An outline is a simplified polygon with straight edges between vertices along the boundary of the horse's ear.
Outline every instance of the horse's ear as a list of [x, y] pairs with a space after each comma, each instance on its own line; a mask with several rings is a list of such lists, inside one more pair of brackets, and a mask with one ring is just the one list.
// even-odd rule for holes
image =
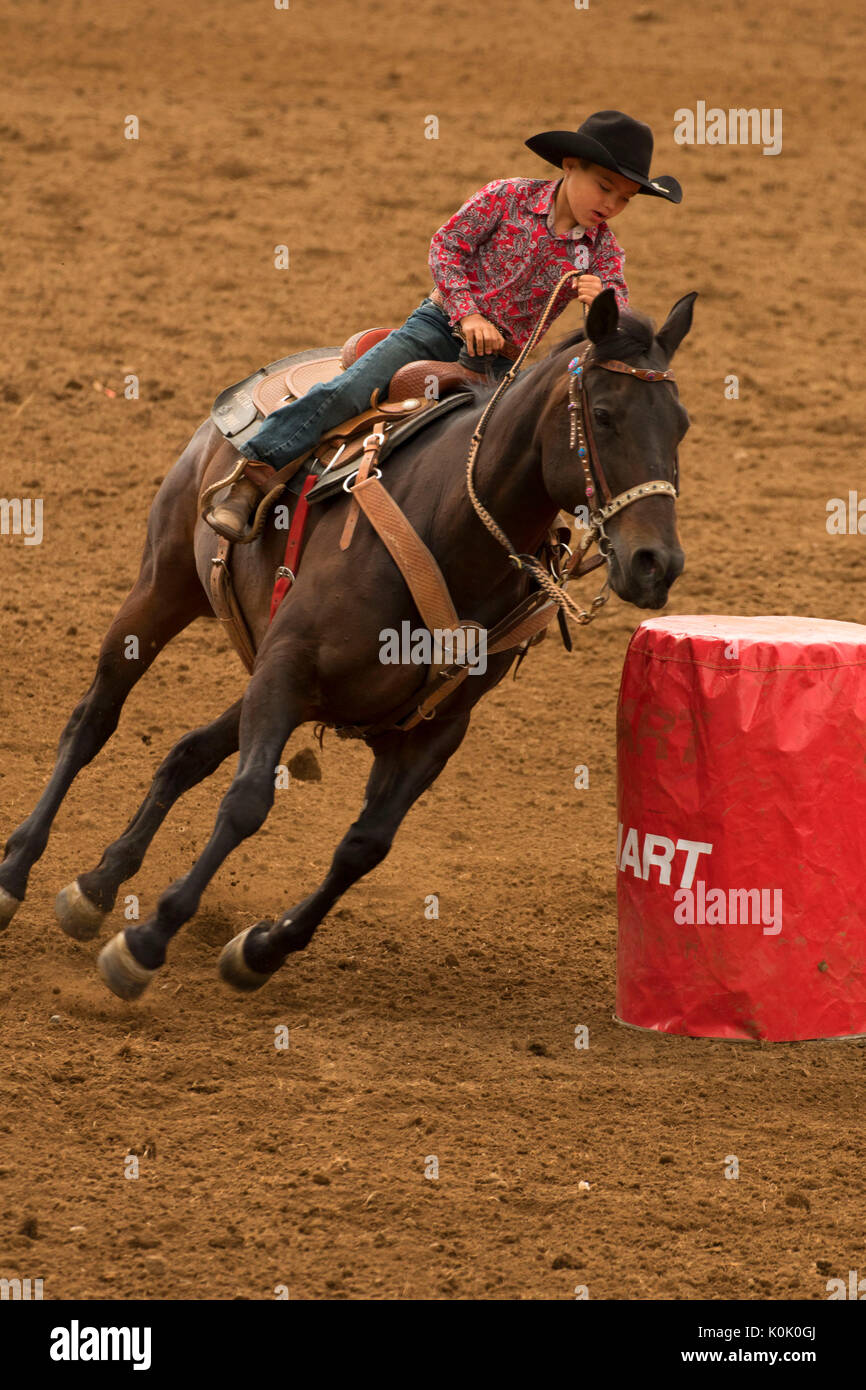
[[694, 301], [698, 297], [697, 292], [691, 292], [677, 301], [670, 312], [663, 326], [656, 336], [656, 340], [669, 361], [689, 331], [692, 323]]
[[594, 343], [599, 343], [616, 332], [619, 320], [619, 311], [614, 290], [606, 289], [596, 296], [591, 305], [586, 320], [586, 335]]

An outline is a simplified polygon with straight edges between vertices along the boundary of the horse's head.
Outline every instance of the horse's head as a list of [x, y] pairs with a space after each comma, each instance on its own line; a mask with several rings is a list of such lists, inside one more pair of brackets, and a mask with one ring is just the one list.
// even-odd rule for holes
[[[581, 519], [601, 520], [601, 548], [607, 553], [611, 586], [621, 598], [639, 607], [658, 608], [665, 604], [670, 586], [682, 571], [684, 558], [676, 532], [674, 489], [678, 489], [677, 450], [690, 422], [668, 372], [671, 359], [691, 326], [695, 292], [677, 301], [657, 335], [649, 318], [631, 311], [620, 314], [612, 289], [597, 296], [587, 315], [586, 332], [559, 344], [550, 356], [561, 366], [538, 422], [545, 489], [555, 504]], [[646, 493], [638, 491], [652, 482], [657, 486]]]

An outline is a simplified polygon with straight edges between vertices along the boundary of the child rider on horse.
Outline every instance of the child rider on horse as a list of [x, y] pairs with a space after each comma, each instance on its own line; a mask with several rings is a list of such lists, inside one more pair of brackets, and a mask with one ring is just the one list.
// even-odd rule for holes
[[[585, 272], [576, 283], [567, 282], [553, 308], [550, 323], [574, 297], [587, 307], [605, 287], [614, 289], [620, 309], [629, 302], [623, 273], [624, 253], [608, 226], [638, 193], [681, 202], [681, 186], [670, 176], [649, 177], [654, 138], [649, 126], [613, 109], [593, 113], [576, 131], [547, 131], [526, 140], [527, 147], [564, 172], [558, 180], [519, 178], [495, 180], [477, 191], [432, 237], [429, 264], [435, 287], [401, 325], [364, 353], [343, 372], [269, 415], [259, 430], [239, 451], [252, 461], [279, 469], [315, 444], [325, 431], [370, 408], [372, 391], [385, 389], [398, 368], [415, 360], [456, 361], [497, 379], [509, 368], [529, 336], [550, 291], [567, 268]], [[231, 540], [241, 540], [260, 492], [254, 481], [242, 475], [207, 518], [214, 529]]]

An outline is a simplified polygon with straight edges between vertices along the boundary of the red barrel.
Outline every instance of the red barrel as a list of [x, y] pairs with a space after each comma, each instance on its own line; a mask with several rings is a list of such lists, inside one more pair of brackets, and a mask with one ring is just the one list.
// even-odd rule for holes
[[617, 1015], [620, 1022], [650, 1029], [702, 1037], [787, 1041], [866, 1035], [866, 627], [852, 623], [777, 616], [688, 615], [650, 619], [637, 628], [627, 650], [618, 703], [618, 900]]

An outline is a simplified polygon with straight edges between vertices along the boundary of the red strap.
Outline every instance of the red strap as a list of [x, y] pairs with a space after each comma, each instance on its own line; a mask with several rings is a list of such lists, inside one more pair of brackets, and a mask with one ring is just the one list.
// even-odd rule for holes
[[311, 473], [305, 480], [291, 521], [282, 568], [289, 570], [291, 575], [280, 574], [276, 580], [272, 594], [269, 621], [272, 621], [280, 603], [289, 589], [298, 571], [298, 559], [302, 542], [309, 508], [306, 499], [308, 493], [318, 480], [318, 475]]

